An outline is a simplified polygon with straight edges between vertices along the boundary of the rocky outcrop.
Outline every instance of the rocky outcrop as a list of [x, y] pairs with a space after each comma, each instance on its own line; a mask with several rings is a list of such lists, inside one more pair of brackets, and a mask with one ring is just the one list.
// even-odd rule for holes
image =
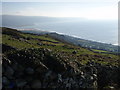
[[2, 46], [2, 51], [3, 53], [6, 52], [13, 50], [16, 50], [16, 48], [3, 44], [1, 45], [0, 46]]
[[2, 70], [3, 68], [2, 77], [3, 77], [2, 82], [3, 88], [32, 88], [30, 89], [39, 88], [69, 88], [67, 89], [74, 88], [98, 88], [102, 89], [105, 87], [109, 86], [109, 88], [119, 88], [119, 82], [118, 80], [119, 76], [118, 74], [120, 69], [116, 66], [105, 66], [97, 63], [91, 62], [87, 63], [86, 65], [82, 65], [79, 63], [77, 64], [79, 64], [77, 68], [68, 63], [64, 61], [58, 56], [53, 53], [52, 52], [51, 50], [47, 49], [28, 49], [24, 50], [15, 51], [11, 54], [7, 54], [5, 57], [3, 54], [3, 65]]

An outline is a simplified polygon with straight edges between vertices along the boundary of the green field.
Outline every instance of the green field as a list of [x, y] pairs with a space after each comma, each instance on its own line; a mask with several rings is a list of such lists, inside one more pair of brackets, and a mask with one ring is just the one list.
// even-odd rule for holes
[[[99, 50], [93, 49], [91, 50], [77, 46], [73, 45], [63, 42], [60, 41], [55, 39], [52, 37], [48, 35], [37, 35], [19, 32], [18, 31], [6, 28], [3, 28], [2, 43], [2, 44], [10, 46], [18, 49], [19, 50], [23, 49], [36, 48], [44, 48], [52, 50], [52, 52], [58, 55], [63, 59], [68, 62], [72, 61], [76, 61], [82, 63], [80, 64], [85, 64], [90, 61], [92, 61], [103, 64], [118, 65], [118, 56], [116, 55], [104, 53], [104, 52], [108, 52], [106, 51]], [[96, 52], [102, 52], [100, 53], [94, 53]]]

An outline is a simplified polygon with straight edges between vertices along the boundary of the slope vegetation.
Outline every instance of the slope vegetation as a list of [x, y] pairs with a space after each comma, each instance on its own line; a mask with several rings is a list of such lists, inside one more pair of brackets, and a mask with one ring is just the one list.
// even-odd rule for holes
[[118, 74], [120, 69], [119, 70], [119, 65], [118, 61], [119, 59], [118, 55], [109, 54], [105, 53], [96, 53], [86, 48], [81, 47], [70, 44], [64, 41], [58, 40], [52, 37], [48, 34], [44, 35], [39, 35], [21, 32], [14, 29], [7, 28], [3, 27], [5, 28], [2, 28], [2, 43], [3, 54], [2, 52], [3, 60], [3, 88], [19, 88], [17, 87], [24, 88], [60, 88], [70, 88], [74, 87], [79, 88], [111, 88], [111, 87], [115, 88], [119, 88]]

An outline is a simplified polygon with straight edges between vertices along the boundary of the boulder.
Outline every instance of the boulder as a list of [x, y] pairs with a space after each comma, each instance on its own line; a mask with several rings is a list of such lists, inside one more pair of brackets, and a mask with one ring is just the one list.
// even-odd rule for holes
[[2, 83], [5, 85], [9, 85], [10, 83], [10, 81], [6, 78], [8, 77], [3, 76], [2, 79]]
[[28, 82], [32, 82], [34, 78], [31, 78], [31, 76], [28, 76], [24, 79]]
[[42, 46], [44, 44], [40, 43], [38, 43], [36, 44]]
[[6, 69], [5, 75], [8, 76], [12, 76], [14, 74], [14, 70], [9, 66], [7, 66]]
[[20, 65], [18, 65], [18, 67], [17, 71], [19, 72], [23, 72], [25, 68], [24, 66]]
[[34, 69], [30, 67], [29, 67], [24, 71], [28, 74], [34, 74]]
[[73, 51], [72, 54], [77, 54], [77, 51]]
[[47, 71], [49, 69], [41, 62], [39, 62], [39, 66], [34, 70], [37, 71], [39, 73], [41, 73]]
[[60, 74], [58, 74], [58, 83], [62, 82], [62, 75]]
[[19, 87], [24, 87], [27, 83], [25, 80], [21, 79], [16, 79], [16, 86]]
[[15, 71], [14, 76], [15, 78], [19, 78], [23, 76], [25, 74], [23, 72]]
[[11, 66], [14, 71], [15, 69], [15, 72], [18, 68], [18, 63], [17, 62], [13, 62]]
[[39, 80], [35, 80], [33, 81], [32, 82], [31, 87], [34, 88], [41, 88], [41, 82]]

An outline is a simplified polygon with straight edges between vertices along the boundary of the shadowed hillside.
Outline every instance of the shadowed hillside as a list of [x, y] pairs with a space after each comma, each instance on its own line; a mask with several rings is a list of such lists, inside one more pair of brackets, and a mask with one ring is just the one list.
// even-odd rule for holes
[[35, 34], [25, 33], [18, 31], [14, 29], [7, 28], [3, 27], [5, 28], [2, 28], [2, 46], [3, 54], [2, 52], [3, 60], [3, 74], [2, 72], [3, 77], [2, 84], [3, 84], [3, 88], [96, 88], [103, 89], [108, 88], [108, 90], [111, 88], [115, 88], [116, 89], [120, 88], [119, 75], [120, 70], [118, 61], [119, 59], [118, 55], [106, 53], [97, 53], [89, 49], [78, 46], [73, 45], [61, 40], [57, 39], [54, 37], [48, 34], [39, 35]]

